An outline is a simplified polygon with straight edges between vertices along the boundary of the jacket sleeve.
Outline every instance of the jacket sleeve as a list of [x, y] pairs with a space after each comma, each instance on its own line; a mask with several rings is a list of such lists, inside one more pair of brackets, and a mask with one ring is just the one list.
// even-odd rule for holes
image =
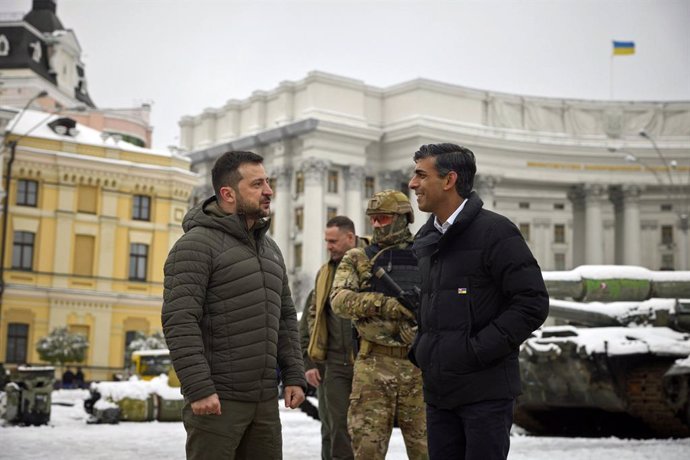
[[313, 326], [315, 314], [314, 289], [309, 294], [306, 301], [299, 324], [300, 341], [305, 370], [308, 370], [316, 367], [311, 359], [308, 355], [308, 350], [311, 334], [313, 330]]
[[281, 377], [285, 386], [301, 386], [306, 393], [307, 385], [304, 373], [304, 367], [298, 329], [298, 322], [296, 317], [296, 313], [289, 286], [287, 274], [284, 269], [283, 276], [283, 289], [281, 299], [281, 317], [279, 322], [278, 341], [278, 363], [281, 373]]
[[363, 249], [355, 248], [349, 250], [338, 265], [330, 295], [331, 307], [336, 314], [344, 318], [355, 320], [380, 315], [382, 307], [388, 297], [381, 293], [375, 292], [360, 292], [367, 284], [371, 276], [371, 264]]
[[497, 222], [487, 234], [488, 242], [484, 263], [505, 303], [499, 315], [471, 339], [473, 347], [480, 361], [486, 364], [503, 357], [516, 350], [524, 340], [543, 323], [548, 314], [549, 299], [540, 268], [519, 231], [511, 222], [505, 220]]
[[202, 322], [207, 286], [211, 272], [212, 262], [211, 248], [204, 243], [202, 234], [195, 232], [184, 234], [178, 241], [169, 254], [164, 267], [164, 288], [162, 312], [162, 322], [164, 335], [170, 352], [173, 365], [181, 384], [183, 394], [189, 402], [193, 402], [213, 394], [216, 390], [210, 375], [209, 365], [204, 355], [204, 345], [202, 335]]

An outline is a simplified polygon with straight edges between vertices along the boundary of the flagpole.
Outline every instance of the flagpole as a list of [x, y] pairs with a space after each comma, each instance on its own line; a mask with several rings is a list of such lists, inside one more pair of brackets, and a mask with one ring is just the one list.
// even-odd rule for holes
[[610, 57], [610, 78], [609, 99], [613, 101], [613, 70], [614, 54], [612, 53]]

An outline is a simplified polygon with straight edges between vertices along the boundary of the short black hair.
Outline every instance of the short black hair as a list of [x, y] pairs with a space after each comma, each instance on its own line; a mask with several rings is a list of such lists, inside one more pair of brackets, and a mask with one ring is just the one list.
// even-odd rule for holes
[[326, 228], [337, 227], [342, 231], [351, 232], [355, 235], [355, 227], [353, 221], [349, 218], [345, 216], [338, 215], [328, 220], [326, 224]]
[[436, 168], [440, 176], [444, 177], [451, 171], [455, 171], [458, 177], [456, 183], [456, 191], [461, 197], [466, 198], [469, 196], [473, 188], [474, 177], [476, 173], [476, 162], [474, 153], [467, 148], [455, 144], [447, 143], [442, 143], [438, 144], [430, 144], [422, 145], [415, 154], [413, 158], [415, 162], [423, 158], [432, 157], [436, 158]]
[[255, 153], [247, 151], [230, 151], [221, 155], [216, 161], [212, 169], [212, 185], [217, 198], [220, 199], [220, 189], [225, 186], [229, 186], [236, 190], [236, 186], [242, 178], [241, 174], [239, 173], [238, 168], [245, 163], [263, 164], [263, 157]]

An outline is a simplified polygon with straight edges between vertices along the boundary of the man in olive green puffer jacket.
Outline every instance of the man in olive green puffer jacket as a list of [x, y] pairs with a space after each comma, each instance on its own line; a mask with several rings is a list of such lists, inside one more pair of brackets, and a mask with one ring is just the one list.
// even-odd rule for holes
[[278, 409], [277, 368], [284, 382], [285, 407], [296, 408], [303, 402], [306, 384], [298, 334], [298, 326], [282, 254], [273, 240], [267, 234], [272, 192], [260, 156], [250, 152], [227, 152], [218, 159], [212, 171], [212, 178], [215, 195], [189, 211], [183, 222], [184, 234], [173, 247], [165, 263], [164, 298], [162, 313], [163, 330], [186, 402], [183, 412], [183, 420], [187, 435], [186, 451], [188, 459], [205, 458], [249, 458], [278, 459], [282, 457], [281, 427]]

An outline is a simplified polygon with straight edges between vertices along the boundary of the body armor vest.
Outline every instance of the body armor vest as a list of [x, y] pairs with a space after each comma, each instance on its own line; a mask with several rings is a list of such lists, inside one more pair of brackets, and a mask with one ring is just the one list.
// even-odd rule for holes
[[[405, 249], [396, 248], [383, 251], [374, 261], [372, 268], [372, 274], [381, 266], [388, 274], [402, 289], [406, 291], [421, 285], [421, 276], [419, 272], [417, 260], [411, 248]], [[383, 282], [374, 276], [372, 276], [370, 281], [371, 287], [368, 291], [382, 293], [387, 296], [394, 297], [396, 294], [386, 287]], [[371, 260], [381, 249], [376, 245], [370, 245], [364, 251]]]

